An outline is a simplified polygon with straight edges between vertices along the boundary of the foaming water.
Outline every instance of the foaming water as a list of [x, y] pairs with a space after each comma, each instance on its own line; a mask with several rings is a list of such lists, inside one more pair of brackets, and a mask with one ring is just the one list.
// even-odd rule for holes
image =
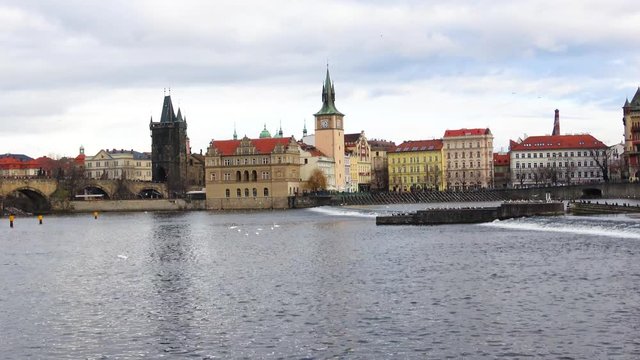
[[379, 212], [366, 209], [339, 207], [323, 206], [309, 209], [310, 212], [321, 214], [329, 216], [353, 217], [374, 218], [379, 215]]
[[480, 224], [482, 226], [514, 230], [551, 232], [586, 235], [600, 236], [633, 239], [640, 239], [640, 221], [624, 216], [604, 216], [600, 217], [596, 216], [583, 217], [573, 216], [561, 216], [559, 217], [538, 217], [498, 220], [490, 223]]

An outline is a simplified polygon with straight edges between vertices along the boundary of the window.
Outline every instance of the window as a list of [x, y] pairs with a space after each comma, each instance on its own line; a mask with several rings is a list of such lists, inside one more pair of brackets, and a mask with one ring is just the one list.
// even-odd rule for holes
[[225, 194], [226, 192], [226, 197], [229, 198], [230, 196], [230, 189], [226, 189]]
[[252, 189], [253, 195], [253, 197], [257, 197], [257, 189], [255, 188]]
[[263, 171], [261, 175], [263, 177], [260, 177], [264, 180], [268, 180], [269, 178], [269, 172], [265, 171]]
[[263, 190], [263, 193], [265, 197], [268, 197], [269, 195], [269, 189], [265, 187]]
[[236, 195], [237, 193], [237, 197], [241, 197], [241, 189], [239, 188], [237, 188]]
[[224, 180], [226, 181], [230, 181], [231, 179], [231, 173], [225, 173], [224, 176]]
[[249, 197], [249, 190], [250, 189], [246, 188], [244, 190], [245, 197]]
[[227, 166], [231, 165], [231, 160], [229, 159], [224, 159], [224, 165]]
[[264, 157], [263, 159], [262, 157], [262, 164], [269, 164], [269, 159], [268, 157]]
[[212, 172], [211, 174], [210, 172], [210, 181], [216, 181], [216, 174]]

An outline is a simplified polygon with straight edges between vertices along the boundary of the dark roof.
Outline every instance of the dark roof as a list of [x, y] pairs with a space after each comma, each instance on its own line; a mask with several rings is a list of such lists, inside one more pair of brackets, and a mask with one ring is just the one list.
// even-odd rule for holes
[[397, 146], [392, 152], [398, 153], [401, 152], [428, 151], [437, 151], [442, 149], [443, 145], [443, 141], [440, 139], [434, 139], [432, 140], [422, 140], [406, 141]]
[[173, 107], [170, 95], [166, 95], [164, 98], [163, 106], [160, 123], [169, 122], [174, 122], [177, 120]]
[[350, 143], [355, 143], [360, 138], [361, 134], [362, 133], [354, 133], [352, 134], [344, 134], [344, 140], [345, 144]]
[[604, 149], [608, 147], [605, 144], [588, 134], [582, 135], [561, 135], [555, 136], [551, 135], [541, 136], [532, 136], [528, 137], [523, 141], [519, 143], [511, 141], [510, 146], [510, 151], [541, 150], [568, 149]]
[[34, 159], [24, 154], [15, 154], [7, 153], [5, 154], [0, 154], [0, 159], [5, 158], [11, 158], [15, 159], [19, 161], [30, 161]]
[[640, 108], [640, 87], [639, 87], [633, 98], [630, 103], [630, 107], [631, 106], [635, 108]]
[[326, 78], [323, 87], [322, 95], [323, 105], [321, 109], [315, 114], [316, 116], [321, 115], [345, 115], [338, 111], [335, 105], [335, 92], [333, 84], [330, 79], [329, 70], [327, 67]]
[[375, 140], [368, 140], [368, 142], [370, 146], [373, 151], [377, 150], [392, 151], [396, 146], [395, 142], [391, 141], [382, 140], [378, 140], [374, 139]]

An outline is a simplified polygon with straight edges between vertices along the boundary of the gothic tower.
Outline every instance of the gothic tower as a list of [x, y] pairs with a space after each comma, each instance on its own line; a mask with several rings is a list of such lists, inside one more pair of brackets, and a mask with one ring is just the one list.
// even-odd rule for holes
[[331, 81], [328, 66], [326, 76], [323, 86], [322, 95], [323, 104], [321, 110], [314, 114], [315, 120], [315, 146], [326, 155], [334, 159], [335, 163], [335, 189], [339, 191], [343, 191], [345, 187], [345, 169], [344, 158], [345, 154], [344, 141], [344, 131], [343, 122], [344, 114], [338, 111], [335, 105], [335, 94], [334, 85]]
[[623, 107], [623, 114], [624, 136], [625, 141], [624, 154], [625, 165], [628, 169], [628, 179], [635, 182], [640, 180], [640, 86], [631, 101], [631, 102], [627, 99]]
[[188, 149], [187, 124], [181, 113], [180, 108], [177, 115], [175, 114], [170, 95], [165, 95], [160, 122], [150, 122], [150, 126], [152, 141], [152, 180], [158, 182], [166, 182], [168, 191], [173, 196], [181, 196], [185, 191], [187, 179], [187, 167]]

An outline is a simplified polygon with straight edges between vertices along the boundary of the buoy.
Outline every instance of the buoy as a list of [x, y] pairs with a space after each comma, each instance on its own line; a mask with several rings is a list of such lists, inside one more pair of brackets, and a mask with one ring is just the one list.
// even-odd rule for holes
[[38, 215], [37, 217], [40, 225], [44, 224], [43, 223], [43, 217], [42, 215]]
[[13, 228], [14, 227], [14, 223], [15, 215], [11, 214], [9, 216], [10, 228]]

